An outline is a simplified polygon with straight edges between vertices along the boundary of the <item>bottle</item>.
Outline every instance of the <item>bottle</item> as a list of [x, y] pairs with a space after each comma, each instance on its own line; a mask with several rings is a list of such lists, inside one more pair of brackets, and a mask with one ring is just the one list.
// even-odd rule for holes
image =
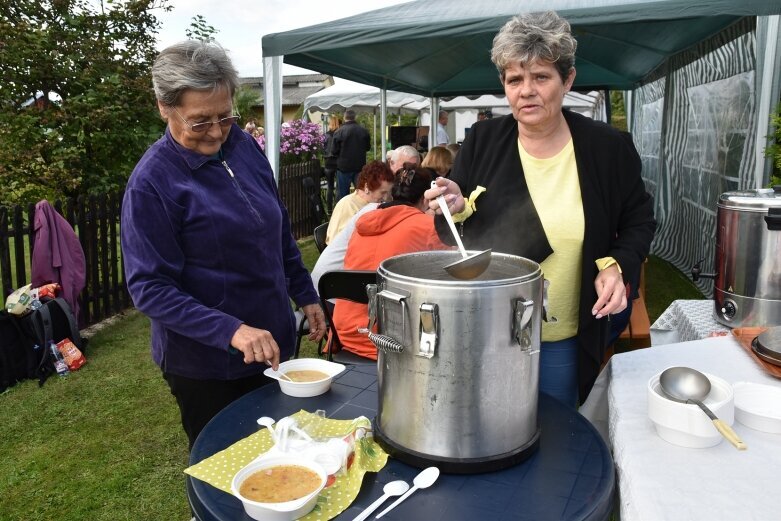
[[59, 376], [65, 376], [70, 373], [67, 365], [63, 356], [60, 352], [56, 344], [52, 340], [50, 343], [50, 350], [54, 359], [54, 363], [56, 371]]

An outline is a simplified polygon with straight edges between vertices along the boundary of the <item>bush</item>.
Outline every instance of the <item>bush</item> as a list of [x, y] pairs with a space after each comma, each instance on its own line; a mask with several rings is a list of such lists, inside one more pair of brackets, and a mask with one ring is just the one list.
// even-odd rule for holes
[[771, 173], [770, 186], [781, 185], [781, 103], [776, 109], [775, 113], [771, 114], [770, 121], [771, 126], [774, 127], [774, 134], [771, 136], [773, 143], [765, 149], [765, 155], [772, 158], [773, 165], [773, 169]]
[[[297, 119], [282, 124], [280, 139], [280, 165], [286, 165], [304, 162], [318, 158], [318, 154], [324, 151], [325, 137], [322, 132], [319, 124], [306, 121], [302, 119]], [[265, 151], [265, 135], [258, 137], [259, 146]]]

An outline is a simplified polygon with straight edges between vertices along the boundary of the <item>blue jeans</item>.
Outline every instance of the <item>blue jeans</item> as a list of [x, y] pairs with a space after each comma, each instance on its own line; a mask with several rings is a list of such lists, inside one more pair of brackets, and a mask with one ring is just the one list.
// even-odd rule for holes
[[359, 172], [344, 172], [337, 170], [337, 201], [350, 193], [350, 187], [351, 183], [355, 185], [357, 190], [357, 180]]
[[553, 397], [567, 405], [576, 408], [578, 404], [577, 362], [578, 350], [576, 336], [558, 341], [541, 343], [539, 379], [539, 390]]

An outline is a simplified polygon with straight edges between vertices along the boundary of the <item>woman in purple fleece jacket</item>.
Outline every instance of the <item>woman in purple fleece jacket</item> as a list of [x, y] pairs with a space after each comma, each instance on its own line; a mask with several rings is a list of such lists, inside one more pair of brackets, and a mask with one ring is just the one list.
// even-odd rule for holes
[[310, 339], [319, 340], [325, 332], [325, 322], [318, 298], [291, 232], [287, 211], [280, 199], [269, 163], [254, 139], [237, 127], [231, 98], [238, 84], [237, 73], [223, 49], [218, 44], [187, 40], [161, 51], [151, 70], [159, 112], [168, 125], [164, 136], [150, 147], [138, 163], [128, 183], [122, 207], [122, 246], [128, 287], [136, 307], [152, 320], [152, 354], [179, 405], [183, 425], [191, 446], [206, 423], [225, 406], [242, 395], [269, 382], [262, 370], [292, 356], [295, 339], [295, 321], [289, 299], [300, 305], [310, 322]]

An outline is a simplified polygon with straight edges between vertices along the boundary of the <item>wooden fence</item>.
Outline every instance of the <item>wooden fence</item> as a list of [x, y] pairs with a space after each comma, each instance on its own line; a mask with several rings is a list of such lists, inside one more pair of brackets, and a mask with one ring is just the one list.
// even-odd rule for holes
[[[86, 285], [80, 296], [80, 310], [79, 323], [81, 327], [93, 324], [126, 308], [131, 305], [122, 266], [118, 231], [122, 193], [114, 193], [97, 196], [81, 197], [77, 200], [68, 200], [64, 205], [58, 200], [52, 205], [74, 227], [85, 255], [86, 265]], [[18, 206], [10, 208], [0, 207], [0, 279], [2, 283], [3, 299], [15, 289], [30, 282], [32, 276], [29, 272], [34, 240], [34, 203], [25, 208]]]
[[[81, 327], [94, 324], [133, 305], [127, 290], [121, 255], [119, 233], [122, 193], [112, 193], [98, 196], [82, 197], [77, 200], [68, 200], [64, 205], [58, 200], [52, 205], [72, 225], [78, 236], [85, 255], [86, 265], [86, 285], [80, 296], [81, 303], [79, 321]], [[0, 300], [4, 306], [6, 297], [17, 288], [29, 283], [31, 279], [30, 269], [34, 237], [34, 203], [26, 206], [0, 207], [0, 282], [2, 289]], [[314, 213], [312, 199], [304, 187], [304, 178], [310, 178], [319, 185], [321, 168], [316, 159], [308, 163], [281, 167], [279, 186], [280, 194], [288, 209], [293, 235], [298, 239], [312, 235], [314, 227], [320, 217]]]
[[[322, 218], [320, 211], [316, 209], [315, 205], [320, 203], [320, 187], [321, 167], [319, 161], [315, 159], [308, 162], [280, 167], [279, 185], [280, 195], [288, 210], [293, 236], [298, 239], [312, 235], [314, 228]], [[315, 191], [309, 192], [305, 189], [305, 178], [310, 178], [314, 182], [309, 186], [316, 186]]]

